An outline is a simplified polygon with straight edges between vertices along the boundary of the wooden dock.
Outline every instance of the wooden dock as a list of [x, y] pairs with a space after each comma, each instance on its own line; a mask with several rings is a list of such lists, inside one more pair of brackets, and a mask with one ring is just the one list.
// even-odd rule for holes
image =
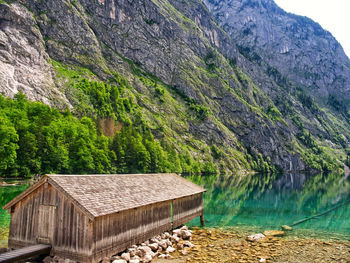
[[22, 248], [6, 252], [2, 254], [0, 254], [0, 261], [1, 263], [8, 262], [14, 262], [19, 260], [26, 259], [31, 257], [45, 254], [49, 254], [51, 249], [51, 245], [37, 244], [39, 245], [35, 245]]

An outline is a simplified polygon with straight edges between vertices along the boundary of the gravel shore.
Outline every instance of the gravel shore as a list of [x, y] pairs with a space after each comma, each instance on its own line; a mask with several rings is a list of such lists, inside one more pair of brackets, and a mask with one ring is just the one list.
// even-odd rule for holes
[[189, 251], [187, 255], [183, 255], [178, 251], [172, 253], [172, 259], [159, 259], [155, 258], [151, 263], [173, 263], [196, 262], [204, 262], [208, 263], [213, 262], [237, 262], [241, 263], [246, 262], [276, 262], [280, 263], [293, 262], [304, 263], [320, 262], [324, 263], [333, 262], [350, 262], [350, 242], [340, 241], [326, 241], [315, 239], [311, 239], [288, 237], [271, 237], [267, 236], [264, 240], [257, 242], [247, 241], [247, 235], [236, 233], [231, 231], [215, 229], [199, 229], [195, 228], [193, 231], [192, 242], [195, 246]]

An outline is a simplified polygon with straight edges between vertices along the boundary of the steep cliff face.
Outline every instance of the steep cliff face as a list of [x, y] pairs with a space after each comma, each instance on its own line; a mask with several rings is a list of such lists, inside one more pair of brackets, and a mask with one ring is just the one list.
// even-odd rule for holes
[[[3, 45], [12, 51], [8, 52], [12, 57], [10, 63], [2, 59], [3, 69], [0, 73], [2, 79], [11, 78], [26, 87], [21, 89], [33, 100], [41, 100], [49, 104], [72, 105], [78, 115], [82, 102], [74, 84], [74, 76], [61, 76], [52, 65], [51, 59], [71, 68], [87, 69], [94, 73], [92, 77], [107, 82], [116, 72], [127, 78], [132, 87], [131, 91], [151, 127], [162, 126], [161, 132], [154, 128], [154, 133], [160, 138], [169, 137], [190, 147], [193, 155], [212, 154], [212, 145], [217, 146], [225, 152], [223, 159], [215, 161], [225, 169], [249, 168], [248, 163], [253, 163], [249, 156], [257, 159], [261, 154], [266, 162], [271, 162], [284, 170], [303, 170], [305, 166], [312, 167], [309, 154], [303, 145], [303, 140], [295, 137], [301, 132], [290, 116], [276, 109], [276, 95], [284, 95], [291, 101], [296, 112], [303, 112], [300, 122], [311, 128], [319, 126], [317, 121], [310, 120], [309, 115], [314, 116], [304, 109], [300, 102], [281, 88], [276, 78], [267, 74], [264, 67], [242, 55], [241, 42], [234, 38], [216, 24], [203, 2], [197, 0], [185, 1], [150, 0], [142, 1], [85, 0], [59, 1], [55, 0], [41, 1], [28, 0], [24, 2], [0, 3], [1, 32]], [[1, 92], [11, 96], [17, 91], [8, 81], [1, 83]], [[9, 74], [4, 63], [9, 63], [16, 75]], [[315, 133], [326, 133], [322, 127], [315, 129]], [[159, 85], [166, 91], [160, 92], [154, 89]], [[166, 95], [159, 102], [159, 93]], [[31, 54], [26, 57], [21, 56], [24, 52]]]
[[[257, 1], [245, 0], [227, 0], [223, 1], [205, 0], [206, 4], [216, 21], [230, 36], [236, 44], [241, 54], [249, 60], [251, 64], [240, 64], [260, 86], [271, 98], [282, 113], [284, 118], [293, 122], [295, 127], [294, 134], [299, 134], [306, 128], [316, 139], [321, 141], [325, 139], [346, 148], [350, 137], [349, 131], [350, 61], [345, 54], [341, 46], [331, 34], [323, 29], [320, 25], [308, 18], [287, 13], [280, 8], [271, 0], [261, 0]], [[278, 85], [278, 89], [266, 81], [268, 76]], [[295, 120], [294, 116], [298, 116], [301, 122]]]
[[19, 91], [23, 91], [32, 100], [38, 100], [50, 105], [58, 106], [68, 102], [60, 91], [56, 89], [53, 80], [51, 68], [50, 64], [48, 63], [49, 57], [45, 50], [45, 44], [40, 31], [37, 27], [34, 19], [24, 6], [18, 5], [13, 5], [1, 4], [0, 13], [0, 77], [0, 91], [7, 96], [12, 97]]
[[350, 95], [350, 61], [344, 52], [341, 46], [331, 34], [309, 18], [299, 16], [287, 13], [281, 9], [271, 0], [261, 0], [257, 1], [245, 0], [227, 0], [223, 1], [205, 0], [206, 4], [213, 14], [216, 20], [235, 41], [240, 46], [248, 53], [256, 53], [266, 62], [294, 82], [294, 84], [306, 88], [309, 92], [314, 94], [318, 101], [326, 103], [332, 94], [348, 105]]

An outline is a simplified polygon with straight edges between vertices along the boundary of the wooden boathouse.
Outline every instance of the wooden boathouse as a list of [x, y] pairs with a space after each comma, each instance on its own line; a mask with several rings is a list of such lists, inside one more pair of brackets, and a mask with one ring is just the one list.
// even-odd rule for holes
[[9, 248], [20, 248], [36, 244], [48, 244], [52, 246], [51, 255], [56, 255], [81, 262], [97, 262], [104, 258], [118, 253], [133, 245], [144, 241], [167, 230], [171, 230], [200, 215], [203, 221], [203, 212], [202, 197], [204, 189], [175, 174], [138, 174], [126, 175], [121, 175], [46, 175], [38, 182], [3, 207], [11, 212], [11, 218], [9, 238]]

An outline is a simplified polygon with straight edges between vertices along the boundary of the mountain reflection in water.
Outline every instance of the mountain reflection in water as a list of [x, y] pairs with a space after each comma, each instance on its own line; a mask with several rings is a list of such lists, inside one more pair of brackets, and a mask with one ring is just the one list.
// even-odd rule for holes
[[[350, 204], [345, 201], [350, 201], [350, 180], [343, 174], [320, 174], [316, 175], [291, 173], [280, 175], [259, 174], [242, 177], [202, 176], [192, 176], [187, 178], [201, 185], [207, 189], [203, 200], [205, 223], [207, 227], [225, 227], [240, 228], [249, 231], [263, 231], [267, 229], [280, 229], [281, 225], [291, 225], [300, 220], [326, 211], [340, 204], [344, 204], [329, 213], [307, 221], [296, 226], [290, 235], [325, 238], [336, 238], [350, 241]], [[199, 220], [195, 219], [190, 224], [199, 226]]]

